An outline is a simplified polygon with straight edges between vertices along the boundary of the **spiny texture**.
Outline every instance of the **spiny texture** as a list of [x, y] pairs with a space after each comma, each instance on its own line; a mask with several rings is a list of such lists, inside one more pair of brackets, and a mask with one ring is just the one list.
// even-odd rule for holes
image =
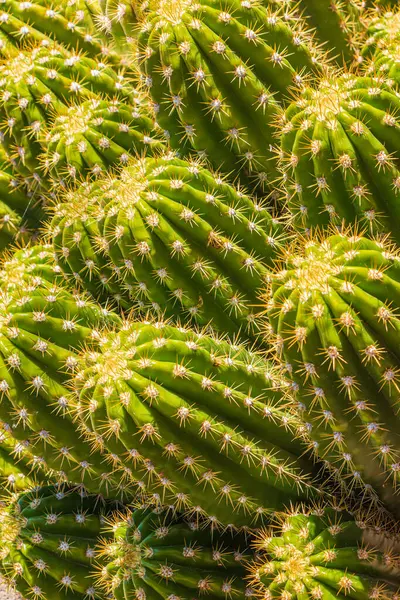
[[65, 111], [66, 107], [98, 94], [111, 98], [130, 98], [134, 90], [122, 75], [104, 63], [96, 61], [79, 53], [70, 53], [60, 47], [52, 46], [46, 49], [40, 46], [30, 50], [22, 51], [11, 60], [3, 62], [0, 68], [0, 109], [1, 127], [4, 132], [2, 142], [10, 155], [15, 161], [15, 168], [24, 175], [35, 173], [37, 178], [41, 178], [38, 168], [38, 156], [41, 151], [40, 139], [44, 134], [46, 127], [53, 119], [55, 114]]
[[359, 600], [394, 600], [398, 598], [400, 586], [400, 568], [399, 559], [390, 548], [390, 540], [386, 541], [387, 550], [376, 549], [369, 541], [368, 532], [361, 523], [355, 521], [348, 517], [339, 517], [333, 513], [320, 511], [308, 513], [294, 512], [280, 516], [278, 531], [268, 531], [261, 533], [256, 545], [260, 552], [260, 557], [253, 569], [254, 581], [262, 598], [283, 600], [306, 599], [330, 600], [334, 598], [351, 598]]
[[0, 529], [2, 540], [0, 569], [6, 577], [24, 597], [39, 598], [43, 600], [79, 600], [99, 598], [96, 588], [88, 578], [89, 571], [94, 561], [96, 544], [100, 535], [102, 523], [102, 506], [95, 498], [87, 497], [71, 490], [67, 487], [46, 486], [14, 496], [0, 508]]
[[321, 71], [323, 58], [300, 19], [290, 12], [251, 1], [228, 0], [223, 6], [212, 0], [203, 0], [199, 3], [180, 0], [173, 3], [161, 1], [157, 9], [149, 12], [139, 35], [139, 48], [142, 58], [143, 83], [148, 89], [155, 104], [157, 120], [162, 128], [167, 131], [173, 147], [183, 150], [192, 148], [209, 159], [213, 166], [240, 178], [246, 184], [250, 174], [257, 183], [266, 184], [273, 190], [276, 172], [272, 159], [273, 130], [272, 125], [278, 113], [278, 101], [288, 96], [291, 87], [302, 87], [310, 74]]
[[101, 328], [119, 322], [118, 318], [93, 304], [86, 298], [67, 291], [59, 282], [59, 274], [55, 272], [51, 281], [51, 271], [46, 264], [46, 251], [36, 253], [36, 263], [28, 250], [23, 252], [0, 272], [2, 286], [0, 298], [0, 419], [3, 428], [7, 429], [19, 443], [15, 449], [16, 461], [20, 457], [28, 461], [33, 471], [37, 465], [52, 471], [63, 471], [58, 475], [70, 481], [92, 485], [106, 493], [108, 482], [111, 476], [99, 455], [91, 454], [90, 446], [78, 437], [70, 412], [68, 380], [78, 360], [77, 353], [90, 339], [93, 344], [99, 337]]
[[399, 351], [400, 320], [399, 315], [400, 265], [398, 253], [388, 244], [367, 239], [350, 233], [318, 239], [300, 240], [294, 248], [288, 251], [281, 270], [276, 272], [272, 285], [272, 296], [268, 305], [271, 321], [277, 335], [276, 344], [284, 362], [285, 370], [291, 375], [299, 406], [318, 455], [336, 467], [339, 475], [353, 487], [363, 486], [359, 497], [375, 502], [382, 501], [399, 517], [398, 497], [400, 468], [399, 439], [399, 394], [400, 390]]
[[170, 317], [182, 316], [201, 325], [211, 323], [214, 329], [231, 336], [254, 339], [259, 328], [257, 318], [259, 295], [285, 236], [281, 224], [264, 208], [195, 162], [188, 162], [167, 155], [160, 158], [140, 160], [123, 169], [118, 176], [97, 182], [77, 194], [71, 193], [72, 201], [56, 206], [50, 229], [59, 263], [64, 272], [76, 276], [94, 295], [105, 288], [114, 296], [114, 289], [120, 290], [122, 298], [129, 296], [130, 305], [141, 310], [162, 313]]
[[396, 90], [381, 80], [366, 77], [359, 78], [348, 75], [340, 78], [323, 80], [318, 87], [308, 89], [288, 108], [280, 126], [281, 138], [280, 162], [288, 206], [297, 228], [324, 227], [330, 224], [353, 223], [357, 221], [372, 233], [390, 231], [396, 241], [400, 241], [400, 172], [398, 168], [400, 133], [398, 116], [399, 100]]
[[152, 120], [146, 115], [146, 106], [142, 106], [139, 96], [134, 107], [116, 100], [109, 101], [96, 98], [64, 108], [50, 125], [43, 144], [44, 152], [41, 158], [46, 173], [56, 180], [66, 178], [79, 180], [89, 175], [96, 176], [105, 175], [110, 168], [127, 164], [130, 158], [155, 152], [161, 153], [164, 148], [164, 144], [153, 130]]
[[384, 77], [393, 81], [397, 86], [400, 82], [400, 12], [397, 8], [397, 10], [385, 12], [381, 15], [371, 19], [368, 22], [368, 32], [369, 36], [366, 40], [362, 39], [360, 46], [360, 51], [356, 58], [357, 62], [362, 65], [363, 72], [368, 75]]
[[2, 148], [0, 150], [0, 252], [14, 243], [26, 243], [40, 224], [43, 214], [43, 208], [40, 198], [35, 198], [35, 190], [29, 190], [22, 180], [14, 175], [13, 170], [6, 154]]
[[129, 57], [133, 55], [133, 43], [136, 36], [137, 24], [138, 17], [136, 13], [140, 13], [140, 8], [129, 0], [99, 0], [100, 8], [102, 12], [101, 17], [97, 19], [97, 24], [99, 28], [111, 37], [118, 52]]
[[39, 480], [44, 483], [46, 482], [46, 473], [37, 469], [35, 473], [32, 473], [32, 469], [27, 460], [16, 460], [15, 452], [18, 442], [14, 439], [9, 431], [3, 429], [0, 425], [0, 489], [13, 492], [17, 491], [25, 491], [33, 486]]
[[75, 51], [79, 50], [96, 59], [101, 58], [111, 60], [116, 65], [121, 61], [109, 46], [109, 39], [97, 28], [98, 20], [103, 16], [97, 0], [68, 0], [56, 3], [46, 0], [35, 0], [31, 1], [19, 0], [2, 0], [0, 16], [0, 54], [7, 57], [17, 54], [19, 50], [28, 44], [37, 43], [47, 44], [51, 41], [56, 41]]
[[292, 2], [299, 8], [309, 24], [314, 28], [316, 37], [319, 42], [326, 44], [324, 47], [340, 66], [344, 64], [350, 64], [354, 59], [354, 55], [357, 35], [361, 28], [360, 17], [362, 14], [362, 7], [357, 5], [353, 0], [300, 0], [300, 2]]
[[94, 432], [89, 438], [97, 448], [104, 449], [114, 469], [139, 489], [145, 488], [163, 503], [173, 505], [194, 515], [205, 516], [214, 524], [254, 525], [267, 514], [301, 498], [314, 497], [319, 494], [312, 484], [314, 468], [298, 435], [298, 422], [286, 409], [282, 394], [275, 390], [271, 364], [242, 347], [196, 332], [159, 323], [150, 324], [133, 322], [103, 343], [100, 352], [89, 352], [83, 356], [76, 374], [74, 388], [80, 391], [77, 412], [87, 429]]
[[108, 529], [113, 535], [113, 540], [106, 539], [97, 547], [98, 571], [98, 586], [106, 590], [117, 600], [129, 600], [134, 597], [144, 600], [168, 600], [190, 598], [196, 600], [205, 597], [213, 600], [232, 597], [249, 598], [253, 596], [251, 588], [246, 586], [245, 578], [246, 572], [245, 566], [252, 556], [248, 548], [248, 541], [244, 535], [214, 532], [209, 528], [200, 528], [198, 522], [187, 522], [165, 511], [154, 511], [148, 508], [137, 508], [127, 515], [116, 515], [108, 521]]

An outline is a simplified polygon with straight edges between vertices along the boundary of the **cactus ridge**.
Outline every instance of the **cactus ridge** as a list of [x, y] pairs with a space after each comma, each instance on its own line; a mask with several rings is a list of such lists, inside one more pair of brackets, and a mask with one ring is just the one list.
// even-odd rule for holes
[[290, 514], [280, 515], [278, 529], [262, 532], [256, 542], [256, 546], [260, 551], [259, 558], [252, 568], [252, 582], [262, 598], [276, 599], [317, 598], [323, 600], [335, 597], [349, 597], [367, 600], [373, 598], [384, 599], [394, 599], [398, 597], [399, 589], [399, 560], [390, 544], [390, 540], [385, 540], [384, 549], [377, 549], [371, 542], [368, 531], [362, 523], [355, 521], [347, 515], [339, 516], [329, 511], [315, 512], [294, 511]]
[[277, 174], [273, 160], [274, 131], [272, 125], [279, 113], [279, 101], [286, 97], [291, 87], [303, 87], [309, 76], [323, 69], [325, 62], [323, 54], [315, 44], [304, 23], [292, 11], [264, 5], [260, 2], [231, 0], [222, 6], [209, 0], [196, 3], [182, 0], [173, 3], [160, 2], [158, 7], [148, 13], [138, 38], [143, 84], [151, 95], [155, 106], [157, 122], [167, 131], [173, 148], [194, 149], [209, 160], [214, 167], [238, 176], [242, 183], [248, 184], [249, 180], [265, 186], [272, 192]]
[[397, 249], [387, 242], [370, 240], [350, 233], [301, 240], [293, 250], [288, 252], [281, 269], [274, 275], [268, 309], [276, 336], [276, 348], [283, 361], [283, 368], [293, 378], [292, 388], [318, 455], [335, 466], [340, 476], [352, 486], [363, 486], [361, 494], [375, 502], [382, 501], [397, 515], [400, 467], [398, 410], [399, 406], [399, 350], [398, 339], [400, 324], [396, 299], [399, 292], [399, 257]]
[[96, 544], [101, 531], [103, 506], [98, 503], [97, 499], [80, 494], [67, 487], [47, 486], [14, 496], [0, 510], [0, 530], [2, 534], [1, 564], [0, 569], [17, 590], [26, 596], [48, 600], [94, 599], [100, 597], [95, 585], [88, 579], [88, 571], [94, 562]]
[[305, 229], [318, 226], [325, 228], [331, 223], [336, 224], [357, 222], [372, 234], [390, 230], [395, 240], [399, 240], [400, 227], [394, 226], [399, 220], [398, 195], [400, 188], [400, 172], [398, 166], [399, 128], [398, 114], [399, 100], [395, 90], [383, 81], [372, 78], [345, 75], [341, 78], [323, 80], [318, 87], [308, 89], [288, 108], [279, 128], [282, 134], [279, 156], [287, 202], [296, 226]]
[[107, 520], [107, 529], [114, 535], [111, 541], [107, 538], [97, 546], [98, 572], [96, 579], [99, 588], [104, 588], [118, 600], [126, 600], [131, 597], [162, 599], [181, 599], [189, 597], [197, 600], [205, 594], [211, 599], [233, 596], [245, 598], [253, 597], [253, 591], [245, 582], [245, 564], [253, 555], [248, 549], [249, 541], [245, 535], [229, 532], [223, 533], [214, 531], [210, 528], [200, 528], [196, 521], [185, 522], [177, 515], [173, 516], [167, 511], [144, 508], [136, 508], [126, 515], [115, 515]]

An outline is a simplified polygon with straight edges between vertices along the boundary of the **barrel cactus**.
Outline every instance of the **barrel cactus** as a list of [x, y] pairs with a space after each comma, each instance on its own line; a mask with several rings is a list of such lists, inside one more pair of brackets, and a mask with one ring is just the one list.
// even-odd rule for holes
[[249, 540], [241, 534], [223, 533], [202, 527], [195, 520], [188, 523], [166, 511], [154, 511], [148, 508], [137, 508], [126, 515], [115, 515], [108, 520], [106, 530], [112, 535], [112, 539], [106, 538], [97, 547], [98, 570], [96, 579], [100, 587], [104, 588], [117, 600], [128, 600], [132, 598], [151, 598], [158, 599], [189, 598], [196, 600], [205, 596], [213, 600], [235, 596], [246, 598], [253, 597], [252, 589], [246, 585], [246, 564], [253, 554], [248, 550]]
[[314, 43], [303, 21], [294, 14], [269, 3], [255, 3], [230, 0], [222, 7], [211, 0], [197, 2], [177, 1], [172, 4], [161, 0], [146, 14], [138, 40], [144, 86], [148, 88], [155, 105], [158, 124], [167, 131], [174, 148], [195, 150], [208, 158], [213, 166], [240, 178], [243, 183], [249, 184], [249, 175], [255, 183], [267, 185], [273, 192], [276, 173], [273, 160], [274, 130], [272, 126], [278, 115], [278, 101], [287, 97], [291, 87], [302, 87], [309, 76], [321, 71], [324, 59], [320, 50]]
[[396, 242], [400, 240], [400, 215], [398, 197], [400, 190], [400, 172], [398, 166], [400, 135], [398, 115], [399, 99], [396, 91], [383, 81], [372, 78], [349, 76], [323, 80], [318, 87], [307, 89], [287, 110], [279, 128], [281, 134], [280, 162], [287, 202], [296, 226], [304, 230], [315, 226], [326, 227], [331, 223], [339, 225], [343, 222], [350, 224], [357, 222], [372, 234], [390, 230]]
[[84, 297], [67, 291], [60, 282], [57, 268], [53, 275], [53, 281], [49, 281], [52, 270], [42, 263], [48, 259], [37, 257], [38, 265], [22, 250], [20, 257], [12, 260], [12, 266], [6, 265], [0, 273], [1, 289], [0, 300], [1, 311], [0, 346], [0, 420], [8, 425], [13, 437], [20, 442], [16, 460], [21, 456], [25, 457], [27, 450], [31, 457], [32, 471], [36, 466], [63, 473], [67, 480], [94, 486], [96, 480], [95, 489], [103, 481], [102, 491], [107, 494], [107, 486], [112, 475], [107, 470], [100, 455], [91, 454], [90, 446], [77, 434], [70, 411], [68, 380], [77, 362], [77, 353], [88, 340], [95, 342], [104, 326], [119, 322], [119, 318], [101, 309]]
[[74, 275], [95, 295], [103, 276], [109, 289], [114, 275], [114, 287], [130, 299], [130, 306], [145, 312], [149, 310], [173, 317], [178, 313], [200, 325], [211, 323], [215, 329], [232, 336], [254, 339], [259, 327], [257, 316], [259, 293], [268, 277], [269, 269], [286, 236], [280, 223], [263, 207], [203, 167], [200, 163], [183, 161], [170, 154], [159, 158], [139, 160], [124, 168], [117, 177], [100, 180], [87, 189], [69, 195], [72, 201], [57, 205], [50, 229], [59, 263], [65, 272]]
[[36, 0], [25, 2], [18, 0], [8, 0], [2, 3], [0, 17], [0, 53], [7, 57], [16, 53], [26, 45], [37, 43], [47, 44], [52, 41], [56, 41], [73, 50], [78, 50], [94, 58], [112, 59], [117, 65], [119, 61], [116, 54], [110, 48], [110, 38], [103, 36], [97, 26], [97, 22], [101, 15], [100, 7], [97, 1], [71, 0], [55, 5], [44, 0]]
[[0, 67], [0, 114], [3, 133], [2, 142], [15, 163], [15, 168], [24, 175], [35, 173], [36, 177], [40, 177], [38, 157], [41, 151], [40, 139], [56, 114], [75, 102], [100, 94], [110, 98], [126, 98], [132, 96], [133, 88], [124, 78], [123, 73], [118, 73], [106, 64], [77, 53], [69, 52], [62, 48], [54, 45], [49, 47], [38, 46], [21, 52], [10, 60], [3, 63]]
[[22, 491], [34, 486], [38, 480], [45, 484], [47, 477], [46, 471], [38, 469], [34, 470], [28, 459], [19, 457], [17, 460], [16, 454], [18, 453], [18, 442], [12, 437], [11, 432], [4, 428], [5, 424], [0, 422], [0, 483], [2, 491], [7, 490], [11, 492]]
[[101, 352], [87, 352], [81, 359], [75, 375], [74, 388], [79, 391], [76, 408], [79, 419], [87, 426], [89, 441], [96, 446], [96, 439], [100, 434], [102, 447], [114, 457], [115, 468], [139, 490], [144, 488], [157, 499], [193, 514], [205, 515], [214, 522], [239, 526], [253, 526], [270, 513], [300, 499], [318, 497], [319, 489], [314, 483], [318, 468], [305, 452], [297, 419], [286, 410], [284, 396], [273, 388], [276, 384], [270, 363], [242, 347], [202, 333], [173, 327], [163, 323], [141, 323], [133, 322], [101, 344]]
[[262, 532], [255, 545], [260, 551], [260, 557], [252, 569], [254, 584], [261, 597], [274, 599], [289, 598], [297, 599], [308, 597], [325, 600], [337, 597], [342, 598], [347, 597], [368, 600], [372, 598], [384, 598], [394, 600], [398, 597], [400, 582], [399, 578], [400, 562], [389, 540], [385, 540], [384, 549], [377, 549], [374, 545], [374, 537], [362, 523], [324, 511], [305, 512], [293, 510], [290, 514], [281, 515], [277, 526], [278, 530]]
[[43, 143], [44, 151], [41, 158], [45, 170], [54, 180], [63, 179], [81, 179], [88, 175], [94, 176], [105, 175], [110, 168], [126, 164], [132, 156], [159, 153], [163, 151], [163, 144], [153, 129], [153, 122], [146, 114], [146, 107], [141, 107], [140, 96], [138, 102], [132, 107], [117, 100], [103, 100], [96, 98], [67, 107], [59, 113], [54, 121], [50, 124]]
[[103, 519], [102, 514], [103, 506], [94, 498], [84, 496], [67, 487], [46, 486], [26, 492], [14, 495], [0, 507], [0, 528], [2, 543], [0, 554], [0, 571], [13, 586], [26, 597], [40, 598], [44, 600], [79, 600], [100, 598], [100, 594], [88, 578], [88, 573], [94, 562], [96, 544], [100, 535]]
[[388, 242], [365, 239], [352, 232], [300, 241], [288, 253], [282, 268], [274, 275], [268, 309], [276, 336], [276, 348], [282, 359], [284, 368], [291, 375], [300, 410], [307, 425], [307, 431], [314, 441], [313, 445], [319, 456], [331, 463], [352, 487], [363, 487], [362, 496], [375, 504], [379, 501], [399, 516], [398, 500], [400, 463], [398, 397], [399, 391], [399, 330], [398, 300], [400, 273], [398, 252]]

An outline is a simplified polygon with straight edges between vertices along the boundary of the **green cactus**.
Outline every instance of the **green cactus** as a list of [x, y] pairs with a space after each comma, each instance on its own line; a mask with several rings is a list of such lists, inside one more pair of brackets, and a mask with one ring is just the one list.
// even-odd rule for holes
[[377, 2], [372, 10], [372, 8], [366, 13], [364, 21], [364, 32], [360, 36], [358, 42], [358, 52], [356, 57], [357, 63], [362, 65], [365, 62], [374, 68], [375, 58], [378, 62], [375, 69], [379, 69], [382, 65], [383, 59], [388, 49], [392, 52], [400, 42], [400, 14], [398, 10], [397, 2], [395, 2], [392, 10], [390, 3], [385, 2], [382, 8]]
[[258, 184], [265, 184], [271, 192], [277, 175], [273, 159], [274, 130], [272, 126], [279, 112], [277, 102], [288, 97], [291, 88], [303, 86], [308, 77], [323, 70], [324, 58], [320, 50], [314, 43], [303, 21], [290, 11], [258, 3], [229, 0], [221, 6], [211, 0], [203, 0], [197, 3], [181, 0], [172, 3], [162, 0], [146, 16], [138, 40], [144, 86], [148, 88], [154, 102], [158, 124], [168, 133], [173, 147], [181, 151], [193, 149], [208, 158], [213, 166], [238, 178], [247, 185], [249, 176]]
[[9, 163], [8, 158], [4, 151], [0, 146], [0, 252], [16, 243], [27, 243], [39, 226], [43, 216], [43, 210], [41, 202], [33, 191], [28, 189], [20, 179], [15, 176]]
[[78, 360], [78, 352], [90, 339], [92, 344], [101, 336], [101, 327], [119, 323], [119, 318], [98, 307], [83, 296], [68, 292], [60, 282], [60, 275], [55, 265], [49, 266], [48, 252], [44, 250], [24, 250], [0, 271], [0, 419], [20, 444], [15, 450], [16, 459], [21, 457], [28, 461], [33, 471], [37, 466], [63, 473], [58, 475], [70, 481], [97, 488], [107, 493], [112, 476], [100, 455], [91, 452], [90, 446], [80, 437], [71, 415], [69, 402], [70, 392], [67, 383]]
[[153, 130], [152, 120], [146, 116], [146, 107], [138, 95], [134, 108], [117, 100], [108, 101], [95, 98], [82, 103], [66, 107], [49, 126], [43, 145], [44, 152], [41, 158], [46, 174], [57, 181], [59, 178], [80, 179], [88, 175], [94, 176], [105, 175], [110, 167], [127, 164], [131, 157], [162, 152], [164, 145]]
[[17, 443], [13, 438], [10, 432], [3, 429], [0, 422], [0, 486], [1, 490], [5, 489], [12, 492], [19, 491], [23, 491], [35, 485], [38, 479], [44, 484], [46, 480], [46, 474], [44, 470], [37, 469], [35, 473], [32, 473], [32, 469], [28, 462], [22, 459], [16, 461], [15, 455]]
[[96, 25], [101, 15], [101, 11], [97, 1], [88, 0], [68, 0], [62, 3], [55, 4], [46, 0], [35, 0], [27, 2], [16, 0], [6, 0], [1, 4], [0, 23], [0, 54], [6, 57], [17, 54], [27, 44], [41, 43], [45, 44], [55, 41], [75, 51], [79, 50], [92, 57], [112, 60], [116, 65], [120, 60], [110, 47], [110, 38], [101, 34]]
[[138, 8], [129, 0], [99, 0], [100, 8], [102, 12], [102, 16], [97, 21], [97, 26], [112, 38], [115, 47], [117, 51], [129, 56], [132, 56], [132, 46], [134, 42], [136, 25], [138, 20], [137, 12]]
[[316, 37], [319, 42], [326, 44], [325, 48], [336, 61], [341, 66], [352, 63], [356, 47], [356, 43], [357, 35], [362, 28], [360, 18], [363, 12], [362, 7], [352, 0], [300, 0], [300, 2], [293, 2], [302, 12], [302, 14], [314, 29]]
[[321, 511], [307, 512], [295, 510], [288, 514], [281, 515], [277, 525], [279, 534], [275, 531], [264, 531], [259, 536], [255, 546], [260, 550], [260, 556], [252, 569], [253, 581], [259, 597], [271, 599], [298, 599], [311, 598], [324, 600], [347, 597], [360, 600], [380, 599], [395, 600], [398, 596], [400, 589], [400, 562], [390, 545], [390, 540], [386, 540], [383, 548], [376, 548], [371, 541], [371, 532], [362, 523], [330, 513]]
[[340, 78], [323, 80], [319, 87], [307, 89], [287, 110], [279, 127], [281, 135], [280, 162], [288, 207], [298, 228], [307, 229], [311, 227], [357, 222], [374, 234], [382, 231], [391, 232], [396, 242], [400, 241], [400, 206], [399, 202], [400, 182], [400, 171], [398, 167], [400, 136], [398, 113], [400, 103], [396, 91], [382, 81], [371, 78], [347, 75]]
[[[172, 317], [179, 313], [201, 326], [211, 323], [214, 329], [227, 334], [255, 340], [259, 325], [257, 317], [258, 294], [268, 276], [269, 270], [285, 237], [281, 224], [264, 208], [204, 168], [200, 163], [183, 161], [170, 154], [154, 159], [139, 160], [123, 169], [117, 178], [102, 180], [80, 191], [75, 198], [74, 191], [69, 196], [73, 200], [55, 207], [55, 215], [50, 227], [59, 264], [65, 272], [75, 276], [94, 294], [106, 278], [103, 286], [113, 285], [112, 275], [117, 279], [116, 290], [130, 298], [130, 306], [145, 312], [149, 310]], [[105, 290], [115, 297], [113, 288]]]
[[79, 600], [99, 598], [102, 596], [88, 578], [88, 574], [94, 562], [96, 544], [100, 534], [103, 518], [102, 514], [103, 508], [96, 498], [86, 497], [66, 487], [47, 486], [24, 493], [16, 494], [0, 508], [0, 528], [2, 543], [0, 551], [0, 569], [13, 586], [25, 596], [47, 600]]
[[2, 142], [11, 158], [15, 160], [15, 169], [23, 175], [34, 175], [40, 179], [38, 156], [41, 152], [40, 140], [49, 124], [57, 113], [65, 111], [65, 108], [76, 102], [91, 98], [99, 94], [112, 99], [116, 98], [127, 99], [133, 95], [133, 88], [125, 79], [123, 73], [119, 73], [108, 66], [78, 53], [70, 53], [57, 46], [46, 48], [40, 46], [21, 52], [10, 61], [4, 61], [0, 68], [0, 125], [3, 132]]
[[319, 491], [312, 481], [319, 469], [309, 458], [297, 431], [299, 423], [286, 409], [284, 396], [273, 388], [277, 385], [271, 363], [242, 347], [212, 336], [159, 322], [151, 323], [128, 322], [121, 332], [111, 335], [101, 346], [101, 352], [89, 352], [82, 356], [74, 381], [74, 389], [80, 390], [76, 411], [79, 418], [92, 433], [87, 438], [96, 448], [98, 435], [103, 448], [114, 457], [115, 468], [140, 490], [145, 489], [163, 504], [170, 504], [191, 514], [206, 515], [211, 522], [241, 526], [253, 526], [271, 513], [296, 500], [319, 497]]
[[284, 369], [292, 375], [294, 391], [318, 456], [332, 464], [342, 479], [349, 482], [350, 487], [360, 488], [360, 496], [375, 504], [382, 501], [398, 518], [400, 514], [398, 500], [400, 467], [399, 424], [399, 341], [400, 321], [398, 311], [400, 272], [398, 251], [383, 241], [372, 241], [351, 232], [331, 236], [299, 241], [295, 247], [288, 250], [285, 262], [273, 278], [268, 310], [276, 336], [276, 347], [284, 362]]
[[232, 597], [249, 598], [253, 596], [253, 590], [245, 583], [246, 569], [246, 562], [252, 558], [252, 554], [248, 549], [249, 542], [243, 534], [221, 533], [210, 528], [201, 527], [196, 521], [188, 523], [166, 511], [154, 511], [148, 508], [137, 508], [130, 513], [114, 516], [108, 520], [106, 531], [112, 533], [113, 539], [106, 538], [98, 546], [96, 556], [98, 560], [97, 586], [103, 588], [116, 600], [128, 600], [132, 598], [144, 598], [157, 600], [189, 598], [196, 600], [205, 596], [213, 600]]

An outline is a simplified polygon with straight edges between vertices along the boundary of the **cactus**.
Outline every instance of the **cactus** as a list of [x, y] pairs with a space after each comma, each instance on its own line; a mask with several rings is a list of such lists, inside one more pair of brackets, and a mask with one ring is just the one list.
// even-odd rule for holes
[[287, 110], [279, 128], [281, 133], [280, 162], [288, 206], [297, 228], [326, 227], [331, 223], [336, 224], [358, 222], [373, 234], [383, 231], [390, 231], [396, 241], [400, 241], [400, 214], [398, 196], [400, 189], [400, 172], [397, 165], [400, 134], [398, 115], [399, 99], [395, 90], [380, 80], [348, 75], [340, 78], [323, 80], [318, 87], [307, 89]]
[[363, 600], [374, 598], [395, 600], [398, 596], [400, 585], [400, 562], [390, 545], [390, 540], [385, 540], [384, 548], [375, 548], [371, 543], [371, 532], [361, 524], [348, 517], [340, 517], [327, 511], [314, 511], [308, 512], [295, 510], [288, 514], [280, 515], [278, 526], [279, 534], [275, 531], [261, 532], [255, 544], [260, 551], [260, 557], [252, 569], [254, 584], [260, 597], [273, 599], [290, 598], [297, 599], [309, 597], [323, 600], [348, 597]]
[[375, 504], [382, 501], [398, 518], [399, 512], [398, 498], [400, 465], [398, 404], [399, 384], [399, 330], [398, 301], [400, 274], [398, 251], [387, 242], [370, 240], [349, 232], [341, 234], [298, 241], [294, 248], [288, 250], [282, 269], [274, 274], [268, 309], [276, 336], [276, 347], [282, 358], [285, 370], [291, 374], [294, 391], [316, 451], [321, 458], [331, 463], [350, 487], [360, 488], [360, 496]]
[[259, 325], [257, 317], [258, 292], [263, 286], [273, 261], [284, 239], [283, 228], [262, 205], [254, 202], [197, 163], [180, 160], [169, 154], [157, 159], [140, 160], [123, 169], [117, 178], [95, 182], [89, 191], [83, 190], [71, 201], [57, 206], [50, 229], [53, 233], [53, 242], [60, 265], [66, 273], [74, 274], [94, 294], [108, 267], [106, 282], [115, 274], [119, 289], [131, 298], [130, 305], [145, 311], [150, 310], [172, 317], [179, 313], [201, 325], [211, 323], [215, 329], [228, 335], [255, 340]]
[[135, 35], [134, 34], [138, 18], [136, 14], [140, 8], [136, 6], [129, 0], [99, 0], [101, 15], [97, 20], [97, 26], [112, 38], [116, 50], [124, 55], [132, 56], [132, 47]]
[[188, 513], [207, 516], [211, 522], [237, 526], [253, 526], [270, 513], [300, 499], [318, 497], [320, 489], [314, 483], [319, 467], [310, 460], [298, 435], [298, 421], [286, 410], [284, 395], [273, 389], [276, 384], [270, 363], [242, 347], [211, 336], [157, 322], [149, 323], [128, 322], [121, 332], [112, 335], [101, 344], [101, 352], [89, 352], [83, 355], [76, 372], [73, 388], [80, 391], [76, 408], [79, 418], [90, 432], [88, 439], [96, 448], [98, 437], [118, 472], [140, 490], [145, 489], [162, 503], [174, 505]]
[[7, 425], [14, 438], [20, 442], [15, 451], [16, 460], [21, 457], [27, 460], [33, 470], [38, 466], [53, 471], [62, 471], [62, 476], [68, 480], [101, 489], [106, 493], [112, 476], [100, 455], [92, 454], [90, 446], [78, 437], [70, 411], [68, 380], [77, 362], [78, 351], [91, 339], [94, 344], [103, 326], [120, 323], [118, 317], [99, 308], [82, 295], [75, 295], [64, 288], [59, 281], [60, 276], [56, 271], [51, 282], [52, 272], [46, 252], [35, 252], [24, 250], [0, 271], [1, 290], [0, 295], [1, 316], [0, 339], [0, 420]]
[[13, 170], [8, 163], [8, 159], [6, 154], [0, 147], [0, 252], [14, 243], [26, 243], [33, 234], [34, 230], [38, 227], [43, 216], [43, 212], [40, 200], [37, 199], [34, 192], [26, 188], [23, 182], [14, 176]]
[[25, 596], [47, 600], [79, 600], [99, 598], [96, 588], [88, 578], [88, 573], [94, 561], [96, 544], [101, 531], [103, 506], [95, 499], [81, 495], [66, 487], [46, 486], [24, 493], [16, 494], [0, 508], [0, 528], [2, 541], [0, 570], [5, 574], [8, 581]]
[[112, 533], [113, 539], [106, 538], [98, 546], [96, 555], [98, 559], [98, 587], [104, 588], [117, 600], [127, 600], [131, 598], [190, 598], [197, 600], [205, 595], [212, 600], [233, 597], [248, 598], [253, 596], [253, 590], [245, 584], [245, 565], [252, 555], [248, 550], [248, 541], [244, 535], [238, 534], [216, 532], [209, 528], [200, 528], [197, 522], [185, 522], [180, 518], [169, 514], [165, 511], [153, 511], [148, 508], [137, 508], [130, 513], [112, 516], [108, 521], [107, 531]]
[[55, 5], [44, 0], [35, 0], [28, 2], [22, 2], [18, 0], [6, 0], [2, 5], [2, 10], [0, 14], [0, 53], [8, 57], [16, 54], [26, 45], [37, 43], [48, 44], [53, 40], [74, 51], [82, 51], [89, 56], [97, 59], [101, 57], [118, 64], [119, 59], [109, 46], [109, 41], [96, 27], [97, 21], [101, 14], [100, 7], [97, 2], [82, 0], [71, 0]]
[[138, 40], [144, 86], [148, 88], [155, 105], [157, 120], [161, 127], [167, 131], [173, 147], [181, 151], [193, 149], [208, 158], [214, 167], [239, 177], [241, 182], [249, 184], [248, 176], [258, 184], [265, 184], [272, 193], [277, 174], [274, 166], [272, 148], [274, 142], [272, 125], [278, 114], [278, 101], [287, 97], [292, 86], [302, 87], [309, 76], [322, 70], [325, 59], [314, 43], [303, 21], [287, 10], [252, 2], [242, 3], [238, 0], [230, 0], [221, 7], [210, 0], [203, 0], [198, 3], [182, 0], [171, 3], [160, 0], [156, 9], [150, 10], [143, 24]]
[[400, 82], [400, 70], [399, 66], [400, 54], [400, 12], [397, 6], [397, 10], [386, 11], [373, 17], [370, 14], [367, 20], [368, 27], [367, 34], [361, 37], [359, 45], [359, 51], [356, 57], [357, 63], [361, 65], [363, 71], [366, 75], [383, 77], [394, 82], [397, 86]]
[[35, 473], [32, 473], [32, 469], [27, 461], [21, 459], [16, 462], [15, 453], [17, 443], [12, 437], [10, 432], [3, 430], [0, 422], [0, 485], [2, 490], [6, 489], [12, 492], [25, 490], [28, 488], [33, 487], [38, 479], [44, 484], [46, 481], [46, 474], [43, 470], [37, 469]]
[[113, 166], [126, 164], [133, 155], [143, 156], [147, 153], [159, 152], [163, 151], [163, 144], [152, 130], [153, 125], [138, 97], [134, 108], [116, 100], [108, 101], [95, 98], [82, 103], [66, 107], [50, 125], [43, 144], [44, 152], [41, 158], [46, 173], [56, 180], [65, 177], [78, 180], [88, 175], [97, 176], [106, 174], [108, 169]]
[[296, 4], [303, 11], [303, 15], [314, 29], [316, 37], [319, 42], [326, 44], [325, 48], [329, 51], [330, 55], [336, 59], [340, 66], [344, 64], [350, 64], [354, 59], [357, 35], [362, 28], [360, 18], [363, 12], [362, 8], [352, 0], [302, 0]]
[[40, 140], [45, 130], [56, 114], [75, 102], [91, 98], [99, 93], [106, 97], [126, 99], [132, 96], [133, 88], [124, 78], [123, 73], [119, 74], [110, 67], [78, 53], [70, 53], [58, 47], [44, 48], [40, 46], [21, 52], [11, 60], [3, 63], [0, 67], [0, 88], [1, 92], [0, 109], [1, 127], [4, 131], [3, 136], [3, 143], [9, 155], [15, 162], [15, 169], [23, 175], [30, 175], [34, 172], [39, 179], [38, 156], [41, 151]]

